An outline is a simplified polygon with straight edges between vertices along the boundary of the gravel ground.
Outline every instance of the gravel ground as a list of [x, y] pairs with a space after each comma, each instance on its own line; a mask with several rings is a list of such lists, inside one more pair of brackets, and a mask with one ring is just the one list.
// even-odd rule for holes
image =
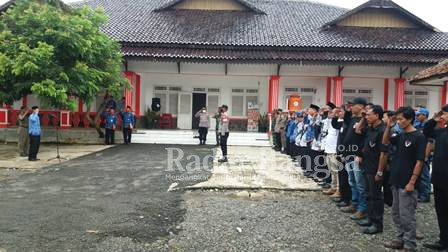
[[[331, 200], [317, 192], [270, 192], [252, 193], [251, 197], [247, 197], [248, 192], [225, 192], [195, 191], [184, 194], [184, 202], [186, 209], [185, 221], [181, 225], [182, 231], [168, 242], [169, 251], [314, 251], [387, 251], [382, 244], [394, 236], [394, 229], [391, 218], [390, 208], [386, 207], [385, 218], [385, 232], [379, 235], [369, 236], [360, 233], [360, 228], [354, 222], [349, 219], [348, 214], [341, 213]], [[438, 236], [438, 229], [433, 204], [420, 204], [418, 208], [418, 231], [426, 236], [426, 240], [419, 242], [419, 251], [425, 251], [421, 243]]]

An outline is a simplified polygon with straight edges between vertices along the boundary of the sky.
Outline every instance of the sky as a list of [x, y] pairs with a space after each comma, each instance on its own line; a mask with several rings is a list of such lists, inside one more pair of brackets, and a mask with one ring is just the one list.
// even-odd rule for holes
[[[448, 22], [445, 16], [448, 9], [448, 0], [394, 0], [394, 2], [411, 12], [433, 26], [444, 32], [448, 32]], [[367, 1], [368, 0], [311, 0], [309, 1], [320, 2], [332, 5], [348, 8], [350, 9], [358, 6]], [[78, 1], [80, 0], [62, 0], [65, 2], [71, 2]], [[2, 4], [8, 0], [0, 0], [0, 4]]]

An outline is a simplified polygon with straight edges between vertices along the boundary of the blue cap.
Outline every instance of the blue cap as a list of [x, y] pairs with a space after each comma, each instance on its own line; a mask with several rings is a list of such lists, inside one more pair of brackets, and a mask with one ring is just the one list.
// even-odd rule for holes
[[296, 116], [300, 117], [302, 114], [302, 112], [296, 112]]
[[423, 114], [427, 117], [429, 117], [429, 110], [425, 108], [420, 108], [420, 109], [416, 111], [416, 116], [418, 116], [422, 114]]

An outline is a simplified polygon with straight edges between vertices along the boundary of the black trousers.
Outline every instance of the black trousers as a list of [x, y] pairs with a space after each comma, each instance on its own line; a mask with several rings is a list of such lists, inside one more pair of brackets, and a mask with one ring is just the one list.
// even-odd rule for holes
[[132, 129], [130, 128], [123, 128], [123, 135], [124, 143], [127, 144], [131, 143]]
[[273, 132], [273, 143], [275, 148], [280, 149], [281, 149], [281, 140], [280, 133]]
[[309, 154], [310, 148], [308, 147], [299, 147], [299, 149], [298, 162], [302, 169], [302, 170], [306, 171], [309, 170], [310, 172], [311, 168], [310, 169], [311, 164], [310, 153]]
[[208, 128], [204, 127], [199, 127], [198, 131], [199, 135], [200, 144], [205, 144], [206, 142], [206, 140], [208, 132]]
[[33, 160], [37, 158], [37, 154], [39, 150], [40, 144], [40, 136], [37, 136], [29, 135], [30, 143], [28, 159], [31, 160]]
[[229, 132], [226, 132], [225, 135], [221, 135], [220, 138], [220, 144], [223, 156], [226, 157], [227, 157], [227, 140], [229, 136]]
[[366, 184], [366, 188], [367, 212], [368, 216], [371, 221], [378, 229], [382, 230], [383, 228], [384, 203], [382, 188], [382, 182], [375, 182], [375, 175], [369, 174], [364, 173]]
[[442, 188], [435, 186], [434, 187], [434, 195], [435, 205], [440, 233], [440, 242], [444, 245], [448, 245], [448, 189], [446, 188]]
[[106, 128], [105, 131], [105, 143], [106, 145], [113, 144], [114, 144], [115, 130]]
[[388, 169], [383, 172], [383, 189], [384, 203], [391, 207], [393, 203], [393, 196], [391, 186], [389, 182], [390, 180], [390, 172]]
[[[346, 170], [347, 169], [342, 169], [338, 172], [339, 188], [341, 195], [341, 200], [345, 201], [346, 202], [350, 202], [351, 200], [351, 189], [348, 180], [348, 174]], [[345, 167], [345, 162], [344, 165], [343, 167]]]

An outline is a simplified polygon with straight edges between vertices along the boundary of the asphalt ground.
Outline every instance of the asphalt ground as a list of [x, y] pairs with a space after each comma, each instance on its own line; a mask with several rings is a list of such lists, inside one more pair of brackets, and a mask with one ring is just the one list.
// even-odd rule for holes
[[[213, 158], [203, 159], [214, 152], [211, 147], [201, 147], [133, 144], [131, 145], [122, 145], [56, 165], [31, 173], [11, 172], [10, 177], [4, 170], [0, 184], [0, 248], [9, 251], [107, 251], [115, 250], [134, 251], [149, 249], [152, 243], [175, 234], [179, 231], [176, 226], [183, 221], [185, 210], [181, 205], [183, 191], [167, 192], [169, 186], [176, 182], [179, 187], [190, 185], [208, 179]], [[170, 148], [173, 157], [178, 159], [178, 163], [171, 165], [167, 162], [170, 154]], [[187, 157], [196, 154], [202, 162], [195, 162], [197, 158]], [[179, 158], [179, 150], [184, 152], [183, 158]]]

